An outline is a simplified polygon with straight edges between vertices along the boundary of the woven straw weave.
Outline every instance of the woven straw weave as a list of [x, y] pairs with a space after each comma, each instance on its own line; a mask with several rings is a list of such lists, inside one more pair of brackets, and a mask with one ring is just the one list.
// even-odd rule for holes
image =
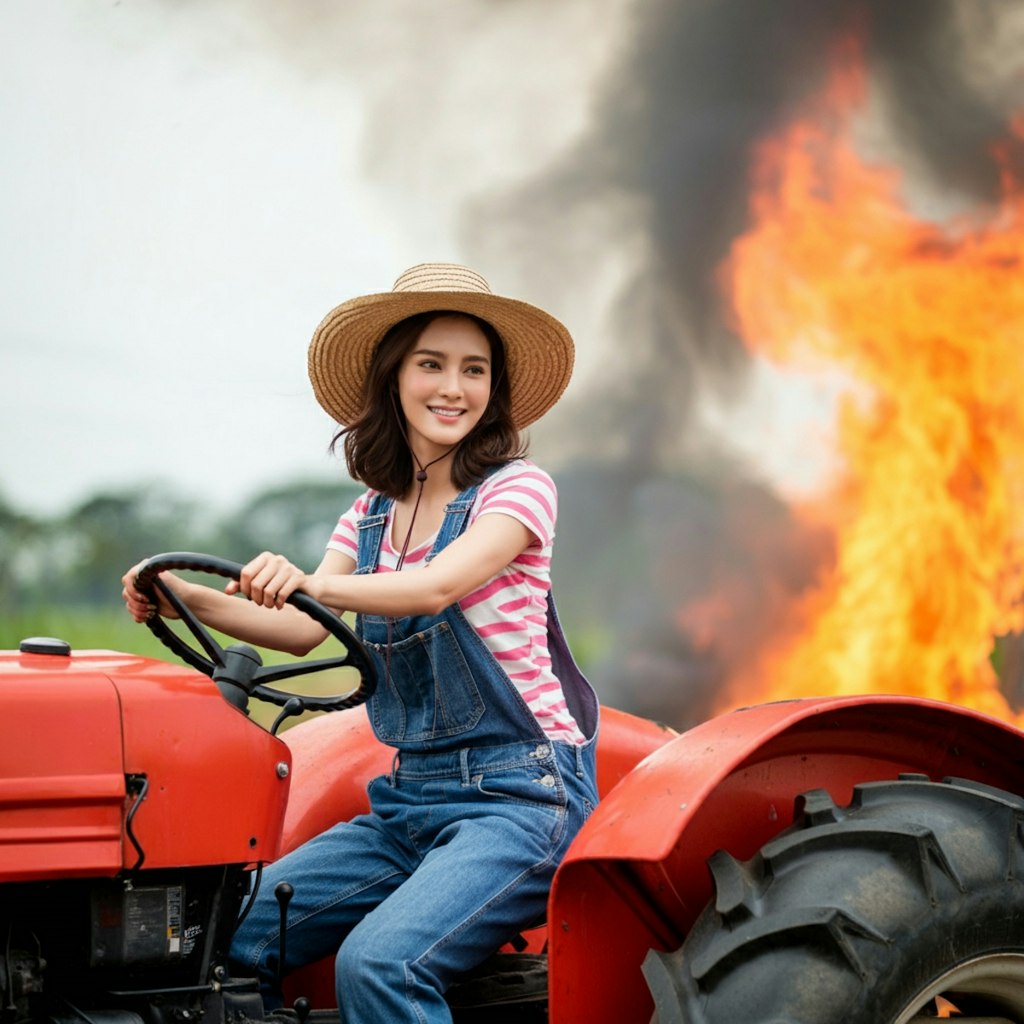
[[411, 315], [432, 310], [449, 310], [472, 314], [492, 324], [504, 341], [511, 390], [513, 420], [520, 429], [539, 419], [559, 398], [569, 383], [574, 361], [574, 345], [568, 330], [550, 314], [525, 302], [492, 294], [487, 281], [473, 270], [456, 264], [428, 263], [410, 268], [399, 277], [391, 292], [372, 294], [349, 300], [331, 310], [316, 329], [308, 352], [308, 369], [314, 392], [322, 407], [341, 425], [351, 424], [361, 412], [363, 385], [375, 346], [392, 326]]

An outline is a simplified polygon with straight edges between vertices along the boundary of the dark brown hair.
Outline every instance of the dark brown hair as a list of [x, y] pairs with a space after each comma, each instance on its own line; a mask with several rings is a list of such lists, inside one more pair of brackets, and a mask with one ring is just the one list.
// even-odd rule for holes
[[401, 498], [413, 483], [413, 462], [405, 435], [405, 418], [398, 401], [398, 372], [404, 357], [433, 320], [447, 316], [464, 317], [474, 322], [488, 339], [491, 353], [491, 396], [480, 420], [455, 451], [451, 471], [453, 484], [461, 490], [482, 480], [487, 468], [526, 455], [526, 446], [512, 419], [510, 389], [503, 341], [493, 326], [478, 317], [456, 311], [429, 311], [402, 320], [388, 331], [375, 348], [364, 386], [364, 400], [361, 414], [352, 424], [339, 430], [332, 440], [331, 451], [342, 441], [348, 470], [353, 478], [393, 498]]

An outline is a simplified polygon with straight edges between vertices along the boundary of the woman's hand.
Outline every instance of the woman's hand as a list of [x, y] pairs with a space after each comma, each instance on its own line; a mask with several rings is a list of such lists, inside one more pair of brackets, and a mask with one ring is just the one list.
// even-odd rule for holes
[[245, 565], [238, 581], [229, 581], [224, 590], [229, 596], [240, 592], [256, 604], [269, 608], [281, 608], [292, 593], [300, 589], [308, 591], [310, 577], [283, 556], [265, 551]]
[[[138, 590], [135, 585], [138, 574], [145, 562], [144, 560], [131, 568], [122, 578], [123, 587], [122, 594], [128, 612], [136, 622], [144, 623], [158, 613], [164, 618], [175, 619], [179, 616], [163, 595], [156, 588], [151, 596]], [[159, 578], [175, 592], [180, 593], [186, 583], [169, 572], [159, 573]]]

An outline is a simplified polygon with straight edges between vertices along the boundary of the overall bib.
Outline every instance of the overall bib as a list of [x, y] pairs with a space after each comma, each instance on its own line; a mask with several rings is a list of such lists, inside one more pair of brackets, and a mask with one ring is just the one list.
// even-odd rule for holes
[[[452, 981], [544, 914], [551, 879], [568, 846], [596, 802], [597, 697], [571, 657], [549, 593], [548, 641], [553, 670], [587, 742], [579, 745], [550, 741], [503, 669], [455, 603], [436, 616], [411, 616], [390, 621], [380, 616], [358, 615], [357, 630], [378, 664], [378, 689], [366, 706], [377, 737], [397, 750], [392, 773], [373, 779], [368, 788], [372, 813], [338, 824], [267, 868], [257, 901], [233, 941], [231, 957], [238, 973], [258, 971], [268, 1003], [272, 1003], [280, 935], [274, 887], [281, 880], [293, 884], [287, 943], [288, 965], [300, 966], [336, 952], [336, 987], [342, 1024], [452, 1021], [443, 994]], [[357, 573], [375, 572], [391, 500], [377, 495], [359, 524]], [[432, 558], [464, 531], [478, 486], [472, 486], [450, 503], [428, 559]], [[385, 652], [390, 639], [389, 674], [385, 677]]]

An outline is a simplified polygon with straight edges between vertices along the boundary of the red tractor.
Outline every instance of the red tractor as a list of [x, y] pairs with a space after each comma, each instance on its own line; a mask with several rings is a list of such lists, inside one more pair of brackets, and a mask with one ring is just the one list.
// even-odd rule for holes
[[[456, 1021], [646, 1022], [712, 1024], [917, 1024], [940, 1017], [976, 1022], [1024, 1023], [1024, 734], [1002, 722], [949, 704], [894, 696], [798, 700], [740, 709], [682, 733], [606, 708], [598, 747], [602, 801], [569, 851], [552, 885], [546, 922], [450, 989]], [[32, 638], [0, 660], [0, 1021], [68, 1024], [217, 1024], [266, 1019], [254, 980], [229, 976], [224, 953], [264, 864], [330, 825], [366, 809], [365, 783], [389, 767], [391, 754], [374, 739], [362, 710], [343, 710], [365, 697], [374, 684], [359, 643], [328, 611], [300, 593], [292, 601], [330, 626], [348, 648], [339, 661], [363, 672], [356, 692], [335, 698], [303, 698], [277, 686], [309, 663], [264, 667], [244, 644], [223, 648], [194, 621], [195, 649], [157, 620], [155, 627], [189, 667], [105, 651], [72, 651], [59, 640]], [[274, 1016], [302, 1022], [333, 1012], [333, 965], [327, 962], [292, 972], [284, 984], [290, 1009]], [[168, 556], [153, 569], [185, 565], [230, 576], [239, 567], [203, 556]], [[269, 732], [243, 713], [253, 694], [283, 706]], [[302, 721], [278, 736], [280, 722], [308, 706], [342, 710]], [[278, 899], [287, 921], [287, 886]]]

